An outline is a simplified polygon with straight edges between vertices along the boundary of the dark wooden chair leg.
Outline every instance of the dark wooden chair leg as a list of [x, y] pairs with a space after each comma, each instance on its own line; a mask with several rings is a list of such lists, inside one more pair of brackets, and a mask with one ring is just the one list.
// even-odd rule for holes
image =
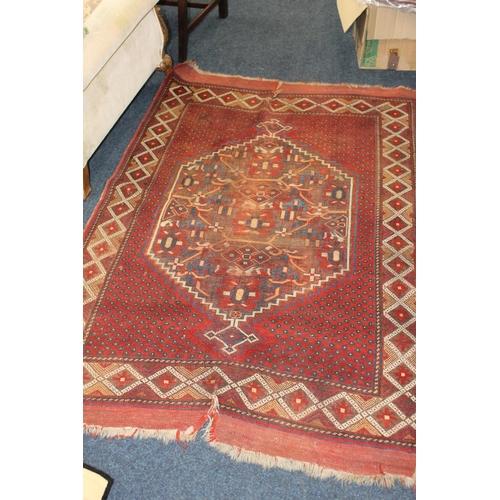
[[227, 18], [228, 14], [228, 0], [220, 0], [218, 7], [219, 9], [219, 17], [224, 19]]
[[[212, 0], [203, 2], [190, 0], [158, 0], [158, 5], [177, 6], [178, 12], [178, 39], [179, 63], [187, 61], [188, 45], [188, 40], [189, 34], [217, 5], [220, 19], [228, 17], [228, 0]], [[189, 19], [189, 7], [201, 9], [200, 13], [190, 22]]]
[[188, 0], [178, 0], [178, 21], [179, 43], [179, 62], [185, 62], [187, 58], [187, 50], [189, 29], [188, 8]]

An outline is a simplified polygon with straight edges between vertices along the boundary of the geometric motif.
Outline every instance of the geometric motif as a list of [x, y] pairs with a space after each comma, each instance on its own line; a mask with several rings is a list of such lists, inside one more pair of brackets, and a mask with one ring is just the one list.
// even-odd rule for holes
[[350, 228], [353, 179], [338, 168], [282, 138], [277, 134], [292, 129], [275, 119], [257, 124], [267, 132], [247, 142], [226, 147], [181, 166], [153, 231], [147, 253], [153, 262], [200, 301], [221, 316], [228, 325], [217, 331], [209, 331], [203, 336], [219, 341], [225, 354], [234, 354], [240, 344], [258, 342], [258, 335], [245, 333], [243, 325], [247, 319], [301, 294], [309, 292], [349, 270]]

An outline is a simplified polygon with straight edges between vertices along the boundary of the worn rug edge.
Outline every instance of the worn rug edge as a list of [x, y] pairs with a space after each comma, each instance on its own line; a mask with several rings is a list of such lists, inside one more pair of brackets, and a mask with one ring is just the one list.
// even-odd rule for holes
[[[291, 472], [301, 472], [314, 479], [323, 479], [334, 478], [345, 484], [356, 484], [364, 486], [377, 486], [390, 488], [399, 483], [408, 488], [416, 488], [416, 473], [411, 477], [394, 474], [384, 473], [374, 476], [369, 476], [342, 471], [329, 468], [325, 468], [313, 463], [299, 461], [278, 456], [274, 456], [248, 450], [221, 442], [213, 437], [213, 420], [211, 420], [201, 436], [213, 449], [228, 456], [236, 462], [260, 465], [264, 469], [276, 468]], [[94, 438], [121, 439], [155, 439], [164, 443], [177, 442], [187, 443], [192, 442], [198, 437], [199, 431], [181, 431], [177, 429], [141, 429], [134, 427], [105, 427], [93, 425], [84, 425], [84, 433]]]
[[346, 83], [343, 82], [335, 83], [323, 81], [306, 81], [300, 80], [295, 82], [261, 77], [255, 77], [238, 74], [230, 74], [216, 73], [202, 70], [196, 61], [190, 60], [173, 67], [173, 70], [179, 70], [193, 83], [207, 83], [225, 86], [229, 83], [236, 86], [250, 82], [254, 84], [261, 84], [270, 88], [275, 85], [278, 90], [278, 93], [286, 91], [296, 93], [304, 88], [306, 93], [331, 92], [334, 86], [336, 91], [342, 93], [343, 91], [348, 92], [364, 90], [369, 92], [375, 90], [384, 92], [384, 97], [398, 97], [414, 99], [416, 96], [416, 90], [410, 87], [401, 86], [393, 87], [388, 87], [380, 85], [369, 85]]
[[[350, 450], [352, 445], [333, 444], [326, 441], [317, 441], [311, 446], [302, 447], [304, 460], [299, 460], [283, 456], [286, 452], [289, 435], [284, 433], [280, 437], [269, 438], [269, 429], [256, 424], [239, 422], [236, 428], [231, 425], [232, 417], [220, 413], [218, 400], [215, 396], [209, 410], [198, 409], [189, 412], [196, 420], [186, 419], [185, 415], [178, 415], [169, 410], [168, 424], [173, 428], [161, 428], [163, 416], [151, 419], [152, 414], [148, 412], [148, 419], [154, 428], [146, 428], [143, 421], [137, 420], [135, 426], [122, 426], [123, 416], [118, 412], [112, 426], [83, 423], [83, 433], [94, 438], [121, 439], [155, 439], [164, 443], [177, 442], [187, 443], [195, 441], [199, 436], [214, 449], [228, 456], [234, 461], [259, 465], [265, 469], [275, 468], [295, 472], [301, 472], [314, 479], [334, 478], [344, 483], [351, 483], [366, 486], [392, 487], [399, 483], [407, 487], [416, 488], [416, 477], [413, 454], [405, 454], [397, 451], [389, 452], [393, 457], [392, 463], [401, 470], [405, 469], [406, 474], [385, 471], [378, 460], [379, 450], [375, 449], [370, 462], [360, 462]], [[99, 406], [86, 408], [87, 419], [99, 423]], [[238, 445], [231, 443], [236, 433], [239, 440], [243, 434], [246, 438], [246, 445]], [[193, 423], [183, 430], [182, 422]], [[325, 450], [329, 456], [325, 459]], [[332, 460], [332, 453], [337, 457]], [[364, 474], [363, 469], [369, 471]]]

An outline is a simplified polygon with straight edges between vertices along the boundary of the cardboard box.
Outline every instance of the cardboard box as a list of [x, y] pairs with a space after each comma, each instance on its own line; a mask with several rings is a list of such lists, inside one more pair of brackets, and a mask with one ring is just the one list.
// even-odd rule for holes
[[345, 33], [354, 23], [354, 35], [358, 62], [358, 66], [363, 69], [379, 69], [416, 70], [416, 13], [407, 11], [397, 8], [362, 4], [355, 0], [337, 0], [337, 5], [343, 28]]

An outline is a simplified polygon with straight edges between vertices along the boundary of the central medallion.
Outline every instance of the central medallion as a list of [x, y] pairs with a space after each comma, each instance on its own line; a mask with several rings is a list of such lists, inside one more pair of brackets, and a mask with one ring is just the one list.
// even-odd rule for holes
[[223, 330], [204, 332], [205, 339], [217, 341], [221, 350], [229, 355], [237, 352], [242, 344], [259, 342], [257, 334], [246, 331], [244, 325], [247, 319], [301, 294], [308, 293], [349, 270], [349, 248], [353, 179], [339, 168], [298, 146], [279, 135], [291, 129], [275, 119], [259, 124], [265, 133], [240, 144], [232, 145], [198, 158], [181, 166], [156, 223], [147, 252], [148, 257], [168, 275], [227, 323]]

